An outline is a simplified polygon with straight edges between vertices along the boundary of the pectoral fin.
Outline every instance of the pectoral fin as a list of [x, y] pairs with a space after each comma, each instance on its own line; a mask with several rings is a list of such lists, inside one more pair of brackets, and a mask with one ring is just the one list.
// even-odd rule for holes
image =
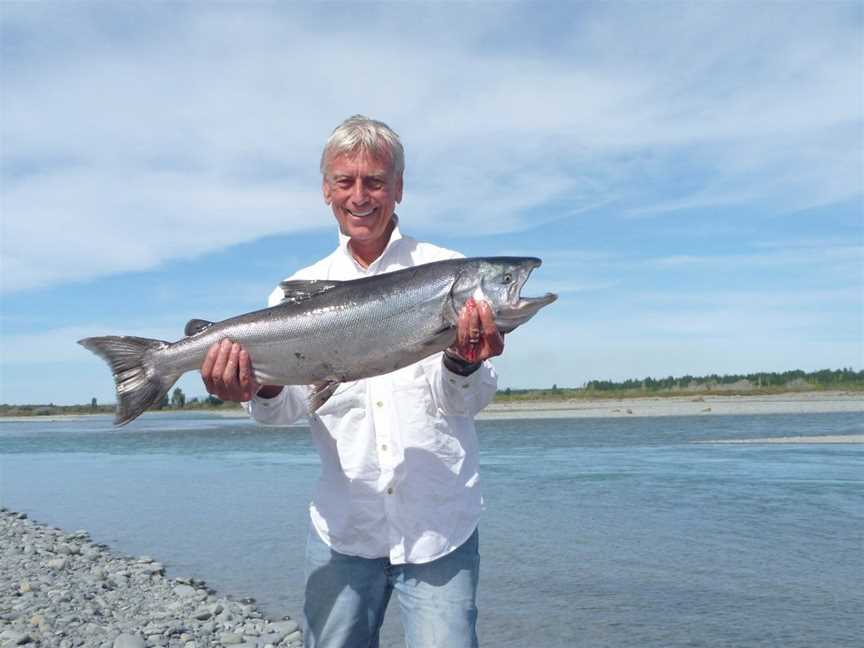
[[341, 383], [337, 381], [324, 381], [312, 384], [312, 390], [309, 396], [309, 413], [314, 414], [334, 393]]

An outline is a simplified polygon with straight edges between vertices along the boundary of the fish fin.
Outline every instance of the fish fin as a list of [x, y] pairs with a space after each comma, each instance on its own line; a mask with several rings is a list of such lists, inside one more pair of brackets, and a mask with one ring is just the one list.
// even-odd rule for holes
[[154, 339], [126, 336], [88, 337], [77, 342], [109, 363], [114, 376], [117, 399], [114, 424], [120, 426], [133, 420], [150, 407], [159, 403], [182, 374], [164, 373], [153, 360], [153, 353], [169, 347], [169, 343]]
[[309, 413], [314, 414], [320, 407], [324, 405], [342, 383], [338, 381], [327, 380], [312, 384], [312, 390], [309, 397]]
[[283, 297], [280, 303], [291, 302], [301, 302], [326, 292], [347, 282], [340, 281], [322, 280], [287, 280], [280, 283], [279, 286], [283, 293]]
[[188, 337], [196, 334], [213, 325], [215, 323], [210, 321], [201, 319], [192, 319], [187, 322], [183, 333]]

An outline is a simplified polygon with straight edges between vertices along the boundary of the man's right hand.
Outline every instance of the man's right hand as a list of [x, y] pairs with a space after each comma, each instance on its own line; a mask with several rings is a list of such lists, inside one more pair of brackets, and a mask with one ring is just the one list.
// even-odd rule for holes
[[281, 392], [282, 386], [262, 386], [256, 382], [248, 352], [239, 345], [227, 338], [210, 346], [201, 368], [201, 375], [207, 392], [222, 400], [238, 402], [251, 400], [257, 393], [266, 398], [273, 398]]

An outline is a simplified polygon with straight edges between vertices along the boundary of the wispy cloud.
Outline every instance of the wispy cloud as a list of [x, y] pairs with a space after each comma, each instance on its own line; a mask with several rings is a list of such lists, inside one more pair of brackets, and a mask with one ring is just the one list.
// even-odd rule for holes
[[[471, 15], [457, 25], [428, 9], [421, 20], [401, 20], [402, 7], [357, 13], [348, 32], [310, 11], [247, 4], [211, 7], [124, 6], [108, 11], [80, 4], [59, 11], [31, 4], [4, 8], [2, 82], [5, 88], [2, 124], [3, 289], [11, 291], [154, 266], [273, 234], [333, 225], [319, 197], [316, 164], [322, 140], [339, 119], [359, 110], [385, 119], [400, 131], [408, 147], [408, 186], [404, 208], [422, 231], [519, 231], [607, 206], [642, 215], [735, 202], [792, 209], [861, 195], [862, 51], [859, 16], [846, 5], [713, 5], [701, 8], [679, 6], [571, 7], [559, 14], [554, 52], [537, 38], [512, 39], [521, 32], [529, 7], [460, 8]], [[684, 165], [696, 172], [685, 185], [675, 186], [673, 169]]]

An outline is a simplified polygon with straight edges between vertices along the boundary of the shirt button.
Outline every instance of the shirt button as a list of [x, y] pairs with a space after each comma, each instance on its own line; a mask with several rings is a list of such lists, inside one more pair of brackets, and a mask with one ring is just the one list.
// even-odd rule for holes
[[387, 489], [387, 493], [388, 495], [392, 495], [393, 493], [393, 489], [394, 488], [390, 487]]
[[383, 401], [378, 400], [376, 404], [379, 407], [383, 407]]

